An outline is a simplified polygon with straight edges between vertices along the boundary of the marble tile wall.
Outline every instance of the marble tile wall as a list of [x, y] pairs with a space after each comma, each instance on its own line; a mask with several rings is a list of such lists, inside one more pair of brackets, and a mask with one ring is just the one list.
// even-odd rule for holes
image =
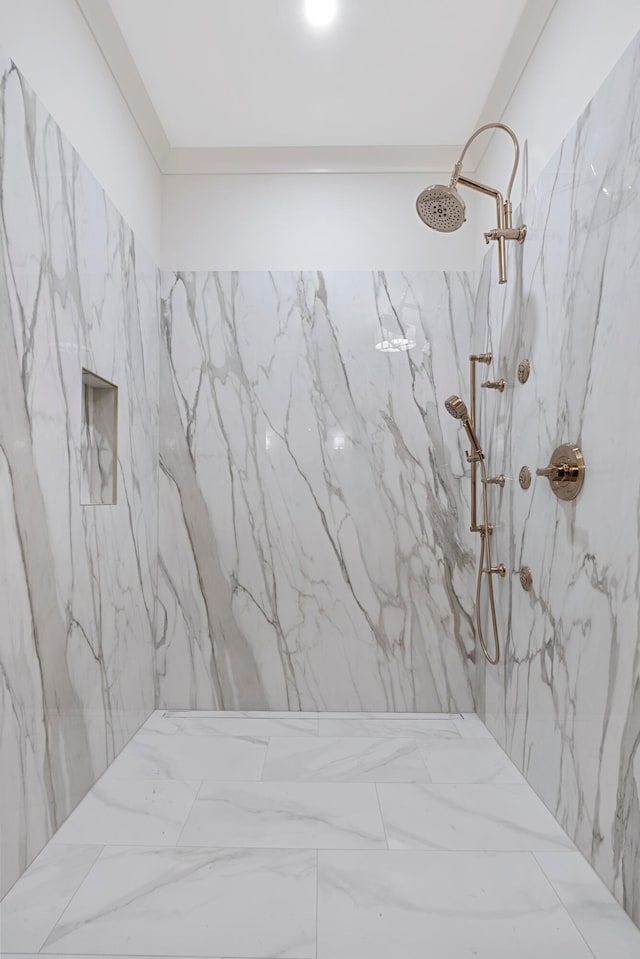
[[[132, 234], [6, 56], [0, 53], [0, 754], [1, 892], [11, 885], [150, 713], [154, 703], [153, 646], [157, 552], [157, 435], [159, 279], [155, 267], [135, 243]], [[119, 385], [118, 506], [81, 507], [81, 423], [83, 366]]]
[[[442, 400], [459, 386], [471, 336], [475, 278], [470, 274], [298, 273], [212, 273], [165, 275], [161, 332], [159, 618], [156, 668], [157, 706], [178, 708], [440, 710], [473, 708], [473, 559], [467, 534], [467, 485], [450, 481], [464, 473], [463, 438], [453, 441]], [[375, 344], [398, 333], [398, 323], [417, 344], [410, 352], [383, 353]]]
[[[507, 564], [510, 576], [497, 586], [500, 622], [508, 642], [501, 666], [480, 668], [486, 685], [483, 706], [490, 729], [636, 922], [640, 922], [640, 537], [640, 447], [637, 441], [637, 412], [640, 405], [640, 321], [640, 99], [640, 42], [636, 39], [526, 198], [518, 220], [530, 229], [523, 249], [510, 249], [508, 286], [497, 287], [494, 261], [486, 263], [478, 289], [476, 347], [489, 347], [498, 359], [493, 370], [510, 384], [505, 394], [483, 397], [481, 431], [489, 450], [490, 472], [503, 472], [510, 478], [504, 491], [491, 491], [497, 520], [494, 558]], [[516, 482], [520, 466], [545, 467], [555, 446], [568, 441], [582, 447], [588, 469], [584, 490], [574, 503], [556, 500], [545, 478], [538, 478], [527, 493]], [[532, 375], [526, 386], [516, 383], [517, 363], [526, 356], [532, 363]], [[526, 594], [515, 575], [523, 564], [533, 571], [533, 590]]]

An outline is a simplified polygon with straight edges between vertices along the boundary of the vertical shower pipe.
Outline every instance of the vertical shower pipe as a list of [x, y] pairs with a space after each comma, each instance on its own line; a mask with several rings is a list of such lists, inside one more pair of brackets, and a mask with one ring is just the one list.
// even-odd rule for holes
[[[473, 354], [469, 356], [470, 364], [470, 421], [474, 430], [476, 430], [476, 363], [480, 362], [488, 365], [492, 359], [492, 353], [485, 354]], [[470, 528], [472, 532], [481, 532], [484, 527], [478, 525], [477, 518], [477, 459], [471, 459], [471, 524]]]

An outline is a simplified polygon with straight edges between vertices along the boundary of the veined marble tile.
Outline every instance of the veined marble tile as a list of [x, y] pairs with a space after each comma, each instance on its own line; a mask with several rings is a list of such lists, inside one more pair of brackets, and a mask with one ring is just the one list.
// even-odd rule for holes
[[484, 722], [476, 715], [476, 714], [466, 713], [454, 720], [456, 728], [462, 738], [473, 739], [494, 739], [493, 735]]
[[382, 783], [378, 788], [386, 834], [390, 849], [481, 850], [512, 851], [533, 850], [553, 850], [572, 848], [572, 843], [542, 803], [527, 785], [431, 785]]
[[[481, 276], [476, 303], [476, 349], [494, 352], [492, 376], [516, 385], [517, 362], [528, 357], [532, 371], [527, 385], [507, 390], [505, 403], [483, 395], [478, 410], [478, 424], [491, 472], [516, 478], [521, 465], [544, 466], [559, 443], [577, 443], [586, 457], [585, 487], [574, 502], [558, 502], [545, 478], [537, 478], [527, 493], [510, 481], [495, 504], [494, 555], [514, 572], [526, 564], [533, 572], [533, 589], [527, 594], [516, 585], [495, 590], [505, 652], [499, 668], [480, 666], [485, 688], [485, 717], [492, 732], [634, 920], [640, 924], [640, 637], [639, 542], [637, 521], [640, 499], [640, 450], [630, 439], [627, 411], [638, 408], [640, 336], [636, 305], [640, 302], [640, 99], [640, 35], [636, 37], [516, 211], [513, 220], [529, 226], [525, 244], [509, 249], [509, 283], [499, 289], [488, 262]], [[615, 468], [617, 451], [625, 449], [625, 469]]]
[[[158, 644], [158, 703], [165, 706], [340, 710], [427, 711], [473, 709], [473, 556], [460, 517], [468, 514], [468, 485], [443, 478], [466, 473], [462, 440], [452, 449], [442, 400], [459, 384], [460, 357], [466, 355], [472, 338], [474, 274], [410, 273], [180, 273], [163, 278], [159, 596], [164, 624]], [[385, 322], [410, 327], [417, 346], [407, 354], [388, 355], [375, 349]]]
[[375, 786], [363, 783], [279, 783], [262, 782], [258, 783], [204, 783], [180, 837], [180, 844], [190, 846], [239, 846], [280, 848], [291, 847], [314, 848], [387, 848]]
[[[144, 721], [154, 705], [153, 660], [157, 574], [159, 327], [159, 272], [11, 61], [0, 51], [0, 354], [3, 360], [0, 387], [0, 617], [3, 639], [0, 649], [0, 834], [0, 894], [8, 889]], [[82, 367], [118, 384], [118, 503], [113, 506], [82, 506]]]
[[153, 715], [162, 716], [169, 720], [178, 719], [272, 719], [285, 720], [290, 719], [301, 720], [318, 719], [318, 711], [278, 710], [188, 710], [184, 711], [174, 710], [159, 710]]
[[102, 846], [78, 845], [56, 845], [49, 843], [0, 903], [0, 943], [3, 955], [7, 952], [38, 952], [57, 921], [96, 861], [102, 850]]
[[263, 851], [243, 849], [147, 848], [120, 847], [107, 848], [48, 938], [42, 952], [53, 953], [171, 956], [209, 956], [296, 957], [311, 959], [316, 955], [316, 851], [298, 850]]
[[359, 782], [429, 782], [427, 770], [414, 741], [409, 739], [378, 739], [356, 738], [351, 739], [320, 737], [315, 740], [309, 739], [275, 739], [270, 741], [263, 773], [262, 780], [319, 782], [326, 781]]
[[318, 959], [399, 959], [424, 959], [424, 955], [461, 959], [536, 959], [545, 954], [570, 959], [593, 959], [592, 954], [529, 853], [348, 852], [318, 852]]
[[281, 717], [277, 718], [255, 717], [199, 717], [195, 716], [185, 717], [154, 716], [144, 725], [144, 731], [166, 734], [179, 733], [183, 735], [200, 736], [253, 737], [263, 739], [272, 737], [318, 736], [318, 720], [313, 718]]
[[460, 713], [435, 712], [431, 713], [417, 712], [398, 712], [394, 711], [388, 712], [334, 711], [323, 711], [317, 714], [319, 719], [332, 720], [344, 720], [365, 721], [371, 720], [394, 721], [433, 721], [437, 723], [462, 717]]
[[173, 780], [121, 780], [108, 777], [99, 781], [53, 837], [52, 843], [79, 843], [135, 845], [175, 845], [200, 788], [200, 782], [181, 782]]
[[640, 931], [618, 903], [581, 854], [577, 851], [562, 852], [536, 852], [535, 857], [596, 959], [636, 959], [640, 954]]
[[482, 783], [487, 784], [524, 783], [524, 779], [514, 764], [494, 740], [484, 739], [472, 740], [462, 738], [443, 742], [419, 743], [419, 747], [433, 783]]
[[131, 780], [172, 779], [184, 781], [209, 780], [255, 780], [260, 779], [265, 757], [268, 740], [249, 737], [212, 737], [181, 735], [162, 736], [152, 733], [139, 733], [122, 752], [106, 773], [102, 781], [109, 783], [113, 780]]
[[339, 738], [359, 737], [376, 738], [403, 738], [428, 741], [458, 739], [460, 735], [453, 719], [415, 719], [391, 718], [387, 719], [371, 718], [325, 718], [320, 716], [318, 732], [320, 736]]

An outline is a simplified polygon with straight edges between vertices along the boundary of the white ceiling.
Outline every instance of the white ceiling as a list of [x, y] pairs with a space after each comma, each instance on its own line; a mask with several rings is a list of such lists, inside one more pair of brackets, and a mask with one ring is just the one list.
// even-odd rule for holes
[[227, 165], [241, 164], [248, 155], [281, 164], [294, 155], [305, 162], [342, 155], [362, 167], [367, 154], [402, 168], [402, 149], [409, 147], [407, 165], [443, 167], [490, 110], [501, 112], [554, 3], [545, 0], [338, 0], [338, 16], [328, 28], [312, 28], [304, 14], [304, 0], [77, 0], [160, 164], [169, 172], [182, 162], [201, 172], [224, 157]]

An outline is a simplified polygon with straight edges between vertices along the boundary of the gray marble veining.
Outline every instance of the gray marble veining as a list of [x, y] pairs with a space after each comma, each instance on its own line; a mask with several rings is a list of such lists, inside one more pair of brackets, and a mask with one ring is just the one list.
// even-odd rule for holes
[[[0, 52], [0, 544], [0, 751], [1, 891], [9, 887], [153, 709], [153, 645], [157, 560], [158, 274], [122, 220], [10, 61]], [[82, 367], [89, 368], [121, 386], [119, 409], [119, 505], [82, 507]]]
[[[462, 524], [468, 512], [465, 489], [447, 478], [464, 472], [462, 446], [452, 452], [441, 427], [443, 398], [458, 387], [461, 362], [471, 337], [473, 276], [463, 274], [210, 273], [164, 276], [162, 335], [159, 624], [157, 647], [157, 702], [160, 707], [405, 710], [465, 709], [473, 703], [472, 562]], [[390, 355], [376, 350], [376, 343], [392, 321], [413, 332], [415, 349]]]
[[[508, 381], [506, 394], [483, 399], [480, 422], [492, 469], [510, 478], [503, 492], [493, 492], [498, 525], [493, 554], [515, 572], [525, 563], [533, 570], [533, 591], [524, 593], [514, 575], [498, 586], [499, 616], [506, 638], [504, 661], [498, 669], [484, 668], [484, 708], [488, 725], [544, 801], [638, 924], [640, 920], [640, 607], [639, 571], [640, 459], [635, 418], [640, 392], [637, 363], [640, 357], [640, 100], [640, 38], [636, 38], [524, 201], [519, 216], [530, 228], [523, 248], [510, 251], [508, 287], [496, 286], [491, 263], [485, 265], [477, 296], [476, 345], [494, 351], [494, 373]], [[545, 466], [558, 443], [578, 443], [588, 464], [585, 488], [576, 502], [558, 502], [542, 477], [525, 493], [516, 479], [521, 465]], [[516, 382], [517, 363], [527, 356], [533, 373], [524, 387]]]

